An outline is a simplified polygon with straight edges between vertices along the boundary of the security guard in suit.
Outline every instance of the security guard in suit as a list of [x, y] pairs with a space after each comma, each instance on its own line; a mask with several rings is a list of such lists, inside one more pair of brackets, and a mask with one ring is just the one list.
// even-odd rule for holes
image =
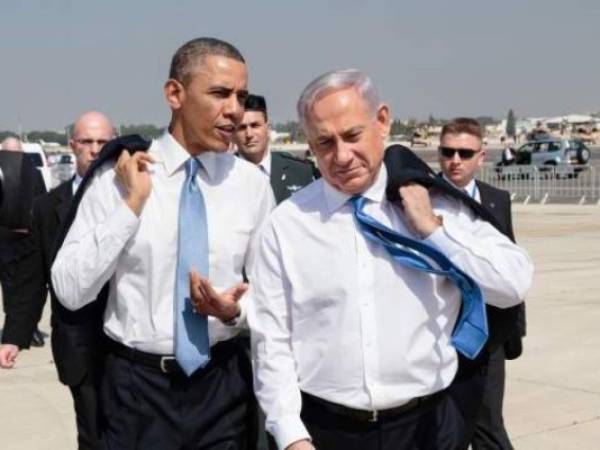
[[[242, 120], [234, 133], [233, 140], [237, 147], [239, 156], [256, 165], [269, 179], [277, 204], [285, 200], [295, 192], [311, 182], [318, 177], [318, 171], [312, 162], [301, 160], [285, 152], [271, 152], [269, 148], [269, 135], [270, 129], [265, 98], [262, 96], [249, 94], [245, 102], [245, 112]], [[264, 417], [261, 417], [257, 450], [267, 450], [264, 428]]]
[[[504, 424], [502, 412], [505, 380], [505, 361], [519, 357], [522, 350], [522, 338], [525, 334], [525, 310], [522, 304], [502, 310], [488, 305], [487, 312], [490, 335], [483, 354], [473, 362], [461, 361], [456, 378], [450, 389], [459, 398], [469, 397], [473, 406], [477, 407], [475, 425], [470, 443], [473, 450], [489, 450], [493, 449], [512, 450], [512, 445]], [[472, 198], [488, 209], [499, 224], [501, 232], [514, 241], [511, 213], [511, 205], [509, 193], [475, 179], [475, 173], [484, 163], [485, 151], [482, 147], [482, 129], [478, 122], [471, 118], [456, 118], [446, 124], [442, 130], [439, 149], [439, 161], [443, 176], [457, 188], [463, 190]], [[479, 382], [483, 382], [480, 394], [476, 394]]]
[[244, 117], [234, 134], [234, 141], [237, 146], [239, 155], [248, 161], [258, 166], [260, 170], [268, 176], [275, 196], [276, 202], [280, 203], [292, 194], [317, 178], [317, 170], [311, 162], [298, 159], [288, 153], [280, 152], [271, 152], [269, 148], [269, 139], [270, 125], [268, 119], [266, 102], [264, 97], [256, 95], [249, 95], [246, 100]]

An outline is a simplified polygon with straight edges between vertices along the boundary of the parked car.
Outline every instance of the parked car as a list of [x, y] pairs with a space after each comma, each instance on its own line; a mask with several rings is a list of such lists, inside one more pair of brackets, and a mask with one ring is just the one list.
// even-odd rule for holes
[[553, 167], [555, 173], [568, 176], [571, 175], [576, 177], [589, 163], [591, 152], [581, 139], [557, 139], [550, 138], [541, 140], [531, 141], [526, 143], [517, 149], [515, 157], [510, 164], [501, 161], [496, 167], [496, 171], [501, 175], [506, 175], [510, 173], [522, 173], [525, 171], [516, 169], [514, 166], [534, 166], [541, 172], [548, 171]]
[[51, 171], [47, 160], [46, 155], [41, 145], [36, 143], [22, 143], [23, 150], [28, 156], [33, 163], [40, 172], [46, 186], [46, 190], [50, 190], [52, 187], [52, 180]]
[[54, 166], [55, 176], [61, 183], [70, 179], [74, 176], [75, 172], [75, 158], [73, 154], [67, 153], [59, 155]]

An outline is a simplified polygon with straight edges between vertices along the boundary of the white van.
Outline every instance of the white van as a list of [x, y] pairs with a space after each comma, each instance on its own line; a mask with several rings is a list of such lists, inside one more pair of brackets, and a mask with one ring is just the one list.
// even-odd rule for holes
[[47, 192], [52, 188], [52, 177], [51, 172], [45, 153], [41, 144], [37, 143], [31, 143], [23, 142], [22, 145], [23, 151], [29, 155], [31, 160], [41, 173], [46, 187]]

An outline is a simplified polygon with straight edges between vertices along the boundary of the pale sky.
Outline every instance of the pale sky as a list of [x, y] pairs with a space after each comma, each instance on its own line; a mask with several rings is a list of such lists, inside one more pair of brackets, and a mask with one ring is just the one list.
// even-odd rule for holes
[[492, 115], [503, 119], [510, 107], [519, 116], [550, 116], [576, 112], [600, 112], [600, 0], [453, 0], [409, 1], [393, 0], [363, 1], [353, 0], [251, 1], [151, 0], [1, 0], [0, 5], [0, 130], [16, 130], [20, 121], [24, 131], [35, 129], [60, 129], [85, 110], [98, 109], [108, 114], [115, 123], [151, 123], [165, 126], [170, 115], [161, 93], [173, 52], [187, 40], [202, 36], [219, 37], [237, 46], [244, 55], [250, 68], [250, 91], [266, 96], [274, 123], [295, 118], [295, 104], [302, 88], [317, 75], [332, 69], [353, 67], [370, 74], [384, 101], [390, 105], [393, 117], [450, 117], [460, 115]]

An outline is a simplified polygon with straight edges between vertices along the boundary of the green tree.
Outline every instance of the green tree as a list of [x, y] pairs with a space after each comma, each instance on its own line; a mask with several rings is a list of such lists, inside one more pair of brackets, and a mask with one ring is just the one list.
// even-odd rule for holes
[[27, 138], [29, 142], [38, 142], [42, 140], [46, 142], [54, 142], [63, 145], [67, 145], [67, 137], [65, 133], [61, 133], [53, 131], [31, 131], [27, 133]]
[[288, 121], [284, 123], [273, 124], [273, 128], [274, 130], [281, 133], [284, 132], [290, 133], [290, 136], [293, 142], [307, 142], [302, 129], [298, 121]]
[[151, 124], [139, 124], [137, 125], [132, 124], [128, 125], [123, 125], [119, 127], [118, 132], [121, 135], [138, 134], [144, 138], [149, 140], [157, 138], [162, 135], [165, 129]]
[[0, 131], [0, 141], [3, 141], [5, 138], [10, 137], [17, 137], [17, 133], [10, 131]]
[[506, 128], [505, 132], [507, 136], [511, 137], [514, 139], [516, 135], [516, 119], [514, 113], [512, 109], [509, 109], [507, 117]]
[[496, 118], [489, 116], [487, 116], [483, 115], [485, 116], [480, 116], [476, 117], [476, 119], [480, 124], [483, 127], [496, 124], [499, 122]]

